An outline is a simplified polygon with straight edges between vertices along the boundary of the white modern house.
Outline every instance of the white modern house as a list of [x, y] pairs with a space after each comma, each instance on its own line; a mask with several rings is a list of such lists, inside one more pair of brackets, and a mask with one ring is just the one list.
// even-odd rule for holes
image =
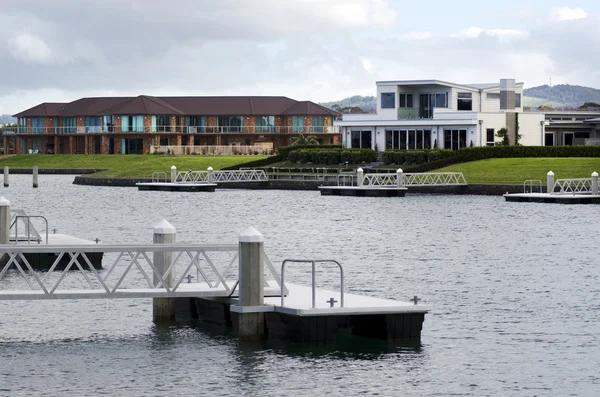
[[502, 79], [498, 83], [486, 84], [458, 84], [436, 80], [384, 81], [377, 82], [377, 114], [343, 115], [343, 119], [334, 123], [339, 128], [344, 146], [350, 148], [369, 148], [381, 151], [388, 149], [425, 149], [434, 148], [457, 149], [465, 147], [493, 145], [497, 139], [495, 135], [499, 129], [506, 128], [512, 143], [517, 129], [521, 137], [519, 142], [524, 145], [544, 145], [546, 118], [543, 112], [523, 112], [522, 101], [523, 83], [517, 83], [512, 79]]

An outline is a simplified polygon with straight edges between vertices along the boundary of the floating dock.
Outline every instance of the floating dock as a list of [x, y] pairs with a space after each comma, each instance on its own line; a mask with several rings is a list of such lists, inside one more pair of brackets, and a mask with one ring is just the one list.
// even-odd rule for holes
[[[546, 203], [573, 204], [600, 204], [600, 196], [598, 188], [598, 172], [593, 172], [590, 178], [582, 178], [560, 179], [554, 180], [554, 173], [550, 170], [547, 174], [546, 192], [544, 192], [541, 180], [528, 180], [524, 182], [524, 192], [520, 193], [504, 194], [503, 196], [507, 202], [523, 202]], [[538, 193], [533, 191], [538, 189]]]
[[141, 183], [136, 183], [136, 185], [140, 191], [168, 191], [191, 192], [214, 192], [218, 184], [210, 183], [189, 183], [177, 182], [173, 183], [167, 182], [139, 182]]
[[[332, 342], [341, 333], [393, 341], [416, 343], [420, 341], [423, 321], [430, 308], [420, 304], [416, 295], [411, 303], [347, 293], [344, 289], [344, 270], [341, 264], [334, 260], [287, 259], [283, 261], [279, 273], [264, 251], [264, 236], [251, 227], [240, 234], [238, 244], [220, 244], [176, 243], [176, 229], [165, 220], [154, 227], [153, 244], [78, 244], [70, 238], [55, 236], [55, 242], [62, 241], [66, 244], [0, 244], [0, 255], [5, 261], [0, 269], [0, 300], [116, 299], [151, 298], [153, 302], [153, 319], [157, 322], [168, 322], [187, 317], [231, 327], [241, 340], [281, 339], [293, 342]], [[24, 258], [51, 252], [56, 256], [51, 267], [54, 271], [61, 257], [70, 258], [63, 272], [40, 275]], [[285, 278], [285, 266], [292, 263], [312, 267], [312, 283], [310, 287], [287, 282]], [[339, 269], [339, 283], [335, 283], [336, 290], [316, 287], [316, 265], [336, 265]], [[108, 267], [98, 271], [87, 257], [99, 253], [107, 257]], [[0, 222], [9, 218], [3, 216], [10, 208], [0, 206]], [[25, 282], [14, 283], [14, 279], [21, 277]]]
[[319, 186], [318, 188], [322, 195], [348, 196], [365, 197], [404, 197], [408, 189], [403, 187], [359, 186]]

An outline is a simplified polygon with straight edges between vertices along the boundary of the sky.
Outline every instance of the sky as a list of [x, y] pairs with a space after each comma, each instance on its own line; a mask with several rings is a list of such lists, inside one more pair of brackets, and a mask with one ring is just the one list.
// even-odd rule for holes
[[13, 114], [43, 102], [67, 102], [83, 97], [99, 96], [174, 95], [271, 95], [318, 102], [337, 100], [353, 95], [375, 95], [377, 80], [437, 79], [458, 83], [489, 83], [512, 77], [530, 87], [545, 84], [575, 84], [600, 88], [600, 1], [561, 2], [504, 0], [499, 2], [474, 1], [321, 0], [3, 0], [0, 4], [0, 113]]

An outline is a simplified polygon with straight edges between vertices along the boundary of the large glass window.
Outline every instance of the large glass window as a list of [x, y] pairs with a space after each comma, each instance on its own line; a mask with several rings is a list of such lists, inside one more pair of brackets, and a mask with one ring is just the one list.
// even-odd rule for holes
[[159, 132], [170, 132], [171, 122], [171, 116], [167, 115], [160, 115], [156, 116], [156, 131]]
[[419, 99], [419, 118], [433, 118], [433, 109], [437, 107], [438, 108], [448, 108], [447, 93], [443, 92], [444, 93], [430, 93], [420, 94]]
[[318, 133], [320, 133], [324, 132], [324, 116], [312, 116], [312, 131]]
[[35, 133], [43, 133], [44, 127], [44, 118], [42, 117], [33, 117], [32, 120], [32, 132]]
[[466, 147], [467, 135], [467, 129], [453, 130], [448, 130], [444, 129], [444, 149], [458, 150], [458, 149]]
[[515, 93], [515, 106], [516, 108], [520, 108], [521, 106], [521, 94], [519, 93]]
[[386, 130], [386, 149], [397, 149], [401, 150], [416, 149], [431, 149], [431, 130]]
[[468, 93], [460, 92], [458, 94], [457, 106], [457, 110], [462, 111], [472, 111], [472, 93]]
[[130, 116], [122, 116], [122, 121], [121, 126], [123, 132], [144, 132], [143, 121], [143, 115], [132, 115]]
[[274, 132], [274, 116], [256, 116], [256, 132]]
[[243, 116], [219, 116], [217, 119], [217, 126], [220, 132], [242, 132], [243, 120]]
[[413, 106], [413, 94], [399, 94], [399, 107], [402, 108], [412, 108]]
[[114, 116], [112, 115], [108, 115], [110, 116], [103, 116], [103, 128], [104, 132], [114, 132]]
[[23, 117], [21, 118], [19, 118], [19, 127], [20, 131], [18, 132], [26, 132], [26, 123], [27, 119]]
[[89, 116], [85, 118], [86, 133], [87, 132], [92, 133], [96, 133], [100, 132], [100, 117], [91, 117]]
[[297, 133], [303, 133], [304, 131], [304, 116], [292, 116], [292, 132]]
[[381, 93], [381, 108], [395, 108], [395, 93], [391, 92], [393, 93]]
[[205, 116], [186, 116], [185, 119], [185, 125], [187, 128], [187, 132], [192, 133], [205, 132]]
[[74, 133], [76, 130], [76, 118], [74, 117], [63, 117], [63, 122], [62, 124], [64, 132], [69, 133]]

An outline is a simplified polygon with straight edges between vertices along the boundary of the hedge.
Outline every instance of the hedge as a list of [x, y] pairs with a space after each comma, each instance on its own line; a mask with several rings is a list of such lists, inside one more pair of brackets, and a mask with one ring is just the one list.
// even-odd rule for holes
[[402, 165], [417, 165], [433, 163], [443, 166], [452, 164], [494, 158], [514, 158], [537, 157], [600, 157], [600, 146], [487, 146], [485, 147], [475, 147], [463, 148], [456, 151], [440, 149], [422, 150], [386, 150], [383, 154], [383, 162], [387, 165], [391, 164]]
[[276, 152], [281, 158], [285, 160], [289, 160], [288, 155], [292, 151], [303, 149], [342, 149], [342, 145], [294, 145], [290, 146], [286, 146], [277, 148]]
[[290, 151], [288, 154], [288, 160], [293, 162], [300, 163], [326, 164], [327, 165], [348, 163], [353, 164], [368, 163], [376, 161], [377, 157], [377, 153], [373, 150], [369, 149], [344, 149], [338, 147], [334, 149], [325, 149], [321, 148], [317, 149], [302, 149]]

